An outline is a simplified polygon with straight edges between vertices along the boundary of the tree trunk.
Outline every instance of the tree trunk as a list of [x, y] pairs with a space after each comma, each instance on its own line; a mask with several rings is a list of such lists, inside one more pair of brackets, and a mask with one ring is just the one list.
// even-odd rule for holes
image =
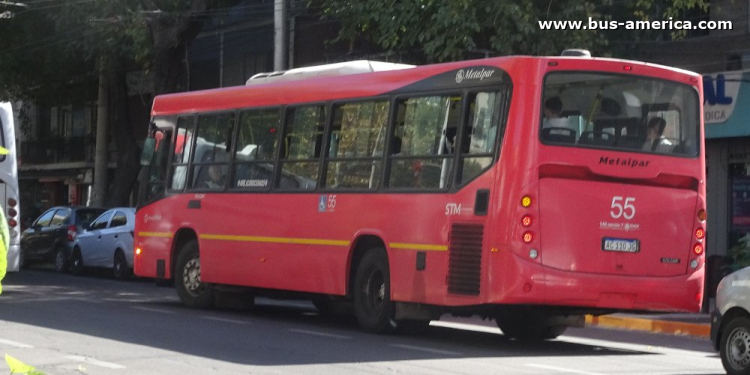
[[131, 123], [129, 111], [129, 101], [125, 73], [120, 64], [114, 63], [110, 83], [111, 108], [110, 106], [112, 124], [111, 131], [112, 140], [117, 149], [117, 167], [114, 178], [114, 182], [106, 201], [107, 207], [122, 206], [130, 206], [129, 197], [137, 179], [140, 168], [139, 157], [140, 151], [135, 139], [133, 128], [144, 127], [148, 124], [135, 124]]
[[102, 207], [104, 203], [108, 184], [107, 172], [108, 164], [108, 157], [107, 146], [109, 139], [107, 135], [108, 125], [109, 86], [107, 69], [109, 59], [101, 56], [99, 66], [99, 78], [98, 101], [97, 125], [95, 151], [94, 182], [91, 204], [96, 207]]

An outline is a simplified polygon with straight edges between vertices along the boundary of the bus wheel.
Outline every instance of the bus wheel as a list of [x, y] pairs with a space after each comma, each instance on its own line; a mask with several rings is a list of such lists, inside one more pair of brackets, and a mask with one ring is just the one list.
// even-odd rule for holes
[[183, 246], [178, 256], [175, 269], [175, 287], [182, 303], [188, 306], [196, 308], [209, 308], [214, 305], [215, 297], [213, 288], [210, 284], [201, 282], [201, 273], [200, 256], [197, 241], [193, 240]]
[[387, 257], [384, 249], [379, 248], [368, 251], [363, 258], [356, 272], [354, 287], [354, 305], [355, 315], [360, 325], [364, 330], [375, 333], [382, 333], [390, 331], [396, 326], [393, 320], [394, 306], [390, 298], [390, 277]]
[[723, 332], [720, 342], [720, 355], [722, 362], [727, 374], [750, 374], [750, 320], [745, 317], [737, 317], [729, 321]]
[[503, 311], [496, 316], [496, 323], [506, 337], [522, 340], [538, 340], [553, 339], [561, 335], [567, 329], [567, 325], [553, 324], [550, 318], [544, 314], [531, 312], [526, 310], [512, 310], [508, 311]]

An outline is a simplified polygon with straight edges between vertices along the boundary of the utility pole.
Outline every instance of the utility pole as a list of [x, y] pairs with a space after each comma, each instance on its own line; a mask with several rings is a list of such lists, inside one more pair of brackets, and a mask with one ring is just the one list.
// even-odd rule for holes
[[102, 207], [105, 201], [108, 185], [107, 180], [108, 154], [107, 150], [108, 136], [108, 116], [109, 94], [109, 79], [106, 70], [108, 66], [106, 57], [102, 56], [100, 59], [99, 73], [98, 102], [95, 153], [94, 164], [94, 184], [92, 205], [98, 207]]
[[275, 42], [274, 51], [274, 70], [277, 71], [286, 69], [286, 54], [288, 41], [286, 24], [287, 14], [286, 0], [274, 0], [274, 38]]

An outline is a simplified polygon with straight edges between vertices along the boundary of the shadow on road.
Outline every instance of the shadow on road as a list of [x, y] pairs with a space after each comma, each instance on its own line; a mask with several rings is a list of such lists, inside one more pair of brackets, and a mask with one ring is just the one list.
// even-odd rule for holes
[[4, 283], [4, 291], [0, 298], [0, 320], [87, 335], [240, 364], [268, 366], [418, 360], [449, 358], [491, 358], [496, 357], [658, 355], [651, 352], [632, 351], [558, 341], [528, 342], [509, 340], [499, 334], [431, 326], [425, 333], [408, 335], [376, 335], [362, 332], [352, 316], [326, 316], [318, 314], [309, 302], [262, 300], [251, 310], [195, 310], [181, 306], [172, 288], [158, 288], [148, 281], [122, 282], [105, 277], [78, 277], [41, 270], [32, 270], [8, 275]]

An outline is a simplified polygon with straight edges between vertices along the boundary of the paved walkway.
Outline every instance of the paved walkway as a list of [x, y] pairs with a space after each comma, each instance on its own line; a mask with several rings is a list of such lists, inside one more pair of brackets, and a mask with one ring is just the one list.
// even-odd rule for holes
[[685, 335], [708, 338], [710, 337], [710, 314], [676, 314], [633, 315], [629, 314], [616, 314], [600, 316], [586, 316], [586, 325], [599, 327], [653, 332], [667, 334]]

